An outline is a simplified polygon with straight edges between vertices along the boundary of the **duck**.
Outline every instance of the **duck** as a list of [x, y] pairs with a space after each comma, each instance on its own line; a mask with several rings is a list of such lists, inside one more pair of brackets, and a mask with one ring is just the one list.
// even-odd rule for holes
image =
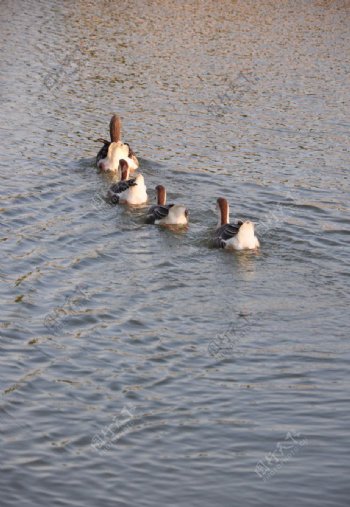
[[121, 204], [138, 205], [146, 203], [148, 199], [147, 193], [147, 189], [145, 185], [143, 175], [139, 173], [132, 178], [130, 178], [130, 168], [127, 161], [125, 159], [121, 159], [119, 163], [119, 170], [121, 177], [121, 181], [112, 185], [108, 191], [107, 198], [112, 204]]
[[114, 113], [110, 121], [110, 136], [111, 142], [101, 138], [96, 140], [103, 143], [102, 147], [99, 151], [96, 158], [96, 164], [99, 170], [103, 172], [110, 172], [118, 174], [119, 161], [123, 159], [127, 161], [131, 172], [134, 172], [139, 166], [138, 159], [128, 143], [123, 143], [121, 140], [121, 136], [122, 124], [120, 116]]
[[188, 220], [189, 214], [188, 210], [185, 206], [176, 204], [166, 204], [166, 188], [162, 185], [157, 185], [155, 189], [157, 197], [157, 204], [150, 207], [148, 211], [146, 219], [146, 223], [160, 225], [184, 225], [188, 224]]
[[227, 200], [221, 197], [217, 199], [216, 207], [217, 207], [219, 219], [214, 240], [215, 246], [226, 249], [243, 250], [247, 249], [252, 250], [258, 248], [260, 244], [258, 239], [255, 235], [254, 228], [254, 224], [250, 221], [246, 221], [238, 220], [235, 224], [229, 223], [229, 205]]

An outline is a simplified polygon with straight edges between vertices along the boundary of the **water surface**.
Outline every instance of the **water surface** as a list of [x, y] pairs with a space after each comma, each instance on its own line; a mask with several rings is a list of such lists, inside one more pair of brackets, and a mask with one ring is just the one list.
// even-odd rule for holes
[[[2, 472], [0, 477], [2, 506], [223, 506], [344, 507], [348, 505], [349, 355], [349, 123], [350, 4], [346, 1], [301, 1], [144, 2], [4, 0], [0, 7], [1, 53], [1, 277], [1, 390]], [[102, 200], [109, 183], [94, 169], [94, 157], [100, 145], [94, 139], [107, 136], [109, 117], [118, 111], [124, 119], [124, 137], [138, 154], [152, 201], [156, 184], [165, 184], [170, 199], [190, 206], [191, 222], [188, 232], [174, 233], [143, 224], [144, 209], [113, 208]], [[210, 233], [216, 225], [214, 206], [218, 195], [230, 200], [232, 216], [255, 220], [261, 243], [261, 251], [232, 254], [208, 248]]]

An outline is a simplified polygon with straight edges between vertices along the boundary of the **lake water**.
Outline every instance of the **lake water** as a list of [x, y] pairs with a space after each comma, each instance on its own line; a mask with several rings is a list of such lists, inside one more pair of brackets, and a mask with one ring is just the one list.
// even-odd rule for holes
[[[342, 0], [250, 1], [103, 1], [3, 0], [0, 6], [1, 53], [1, 236], [1, 399], [2, 467], [0, 487], [1, 507], [68, 506], [104, 507], [145, 506], [342, 507], [349, 505], [349, 266], [350, 2]], [[95, 139], [108, 136], [108, 122], [114, 111], [123, 116], [123, 137], [138, 154], [152, 203], [156, 184], [165, 184], [170, 200], [189, 205], [191, 222], [188, 230], [178, 233], [143, 224], [145, 208], [112, 207], [102, 200], [110, 183], [95, 171], [94, 158], [100, 146]], [[261, 243], [260, 252], [229, 253], [209, 248], [210, 235], [216, 225], [215, 200], [222, 195], [231, 203], [231, 216], [254, 220]]]

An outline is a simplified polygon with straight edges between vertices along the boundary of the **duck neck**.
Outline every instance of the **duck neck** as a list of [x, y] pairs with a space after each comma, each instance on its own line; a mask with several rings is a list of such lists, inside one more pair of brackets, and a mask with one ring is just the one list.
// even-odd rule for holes
[[127, 162], [124, 160], [120, 160], [120, 167], [121, 177], [121, 181], [124, 181], [128, 180], [129, 174], [129, 168]]
[[115, 115], [112, 116], [110, 123], [110, 132], [111, 142], [117, 142], [121, 140], [121, 120], [119, 116], [115, 114]]
[[166, 192], [165, 188], [161, 185], [157, 186], [157, 205], [164, 206], [166, 203]]
[[219, 210], [218, 227], [225, 225], [229, 223], [229, 206], [226, 200], [220, 198], [219, 203]]

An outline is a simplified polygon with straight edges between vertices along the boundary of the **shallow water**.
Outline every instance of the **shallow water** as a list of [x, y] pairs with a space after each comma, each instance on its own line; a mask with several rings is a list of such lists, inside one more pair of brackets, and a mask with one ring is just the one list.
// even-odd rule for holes
[[[341, 1], [108, 2], [4, 1], [0, 5], [1, 53], [1, 243], [1, 420], [3, 465], [0, 477], [1, 506], [232, 506], [348, 506], [349, 493], [349, 379], [349, 132], [350, 2]], [[143, 224], [144, 209], [113, 208], [102, 200], [109, 183], [94, 169], [94, 157], [100, 146], [94, 139], [107, 136], [111, 113], [120, 112], [124, 121], [124, 137], [138, 154], [152, 201], [156, 183], [166, 184], [169, 199], [188, 204], [192, 218], [189, 231], [175, 233]], [[217, 196], [229, 198], [232, 215], [256, 221], [261, 251], [231, 254], [207, 247], [216, 221], [214, 207]]]

